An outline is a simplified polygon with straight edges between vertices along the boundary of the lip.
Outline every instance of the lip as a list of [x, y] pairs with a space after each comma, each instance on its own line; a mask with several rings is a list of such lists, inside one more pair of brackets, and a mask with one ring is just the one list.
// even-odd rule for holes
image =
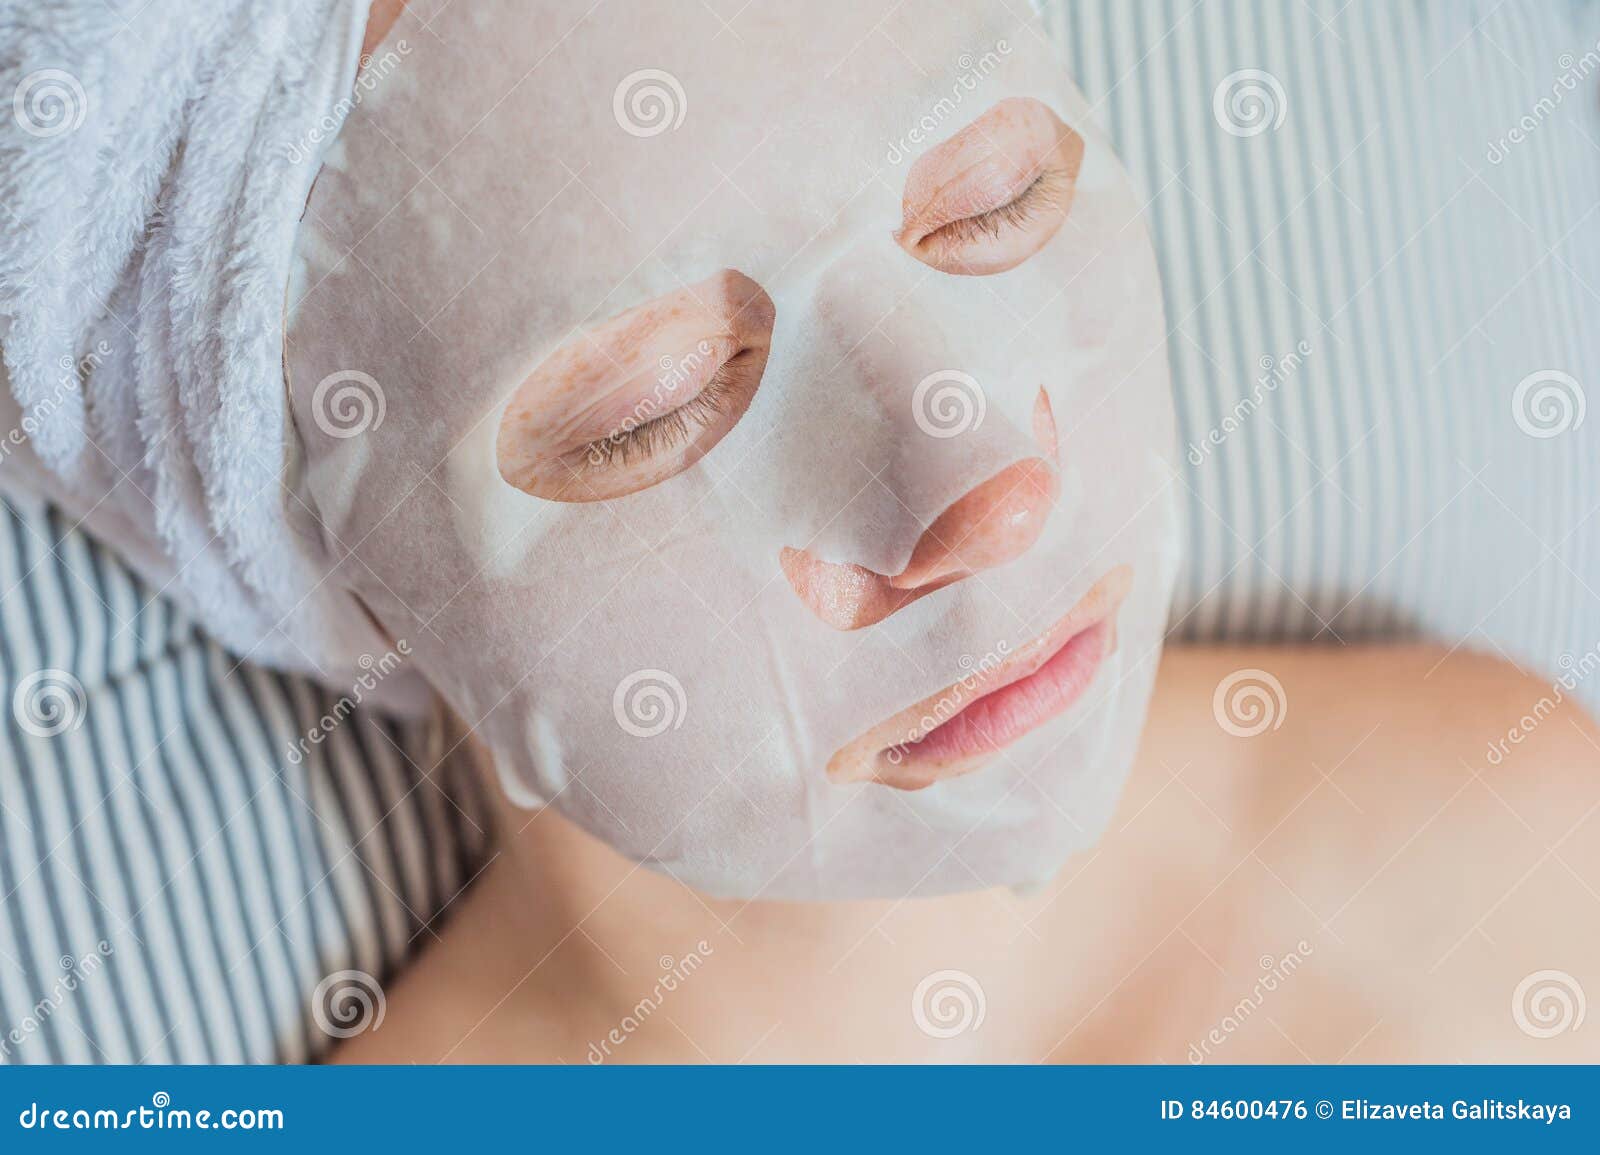
[[981, 661], [969, 675], [875, 726], [836, 752], [826, 767], [829, 780], [836, 783], [872, 781], [900, 789], [916, 790], [983, 768], [1008, 746], [1066, 711], [1081, 698], [1093, 682], [1105, 657], [1115, 649], [1115, 616], [1132, 583], [1132, 567], [1121, 566], [1104, 575], [1073, 609], [1021, 648], [988, 665]]

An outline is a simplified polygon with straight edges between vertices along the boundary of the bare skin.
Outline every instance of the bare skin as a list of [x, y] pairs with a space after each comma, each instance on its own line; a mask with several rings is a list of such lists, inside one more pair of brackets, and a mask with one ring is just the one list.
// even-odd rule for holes
[[373, 0], [369, 14], [369, 19], [362, 50], [364, 56], [371, 53], [387, 34], [404, 10], [407, 0]]
[[[624, 862], [553, 813], [508, 813], [506, 845], [413, 968], [391, 985], [382, 1028], [347, 1042], [336, 1058], [347, 1062], [1210, 1061], [1214, 1062], [1597, 1061], [1600, 1037], [1592, 1028], [1533, 1038], [1512, 1017], [1513, 991], [1533, 971], [1563, 970], [1594, 996], [1600, 983], [1600, 733], [1581, 711], [1562, 704], [1495, 763], [1487, 751], [1552, 693], [1550, 684], [1488, 659], [1416, 647], [1337, 650], [1223, 649], [1168, 652], [1143, 747], [1118, 815], [1097, 848], [1072, 860], [1055, 882], [1026, 898], [1001, 889], [906, 903], [799, 904], [719, 902]], [[1213, 691], [1225, 677], [1247, 666], [1268, 670], [1282, 683], [1287, 707], [1280, 727], [1249, 739], [1224, 732], [1213, 714]], [[938, 1039], [918, 1028], [911, 1007], [917, 983], [937, 970], [961, 970], [982, 988], [986, 1013], [980, 1028]], [[658, 980], [692, 956], [696, 967], [664, 994]]]

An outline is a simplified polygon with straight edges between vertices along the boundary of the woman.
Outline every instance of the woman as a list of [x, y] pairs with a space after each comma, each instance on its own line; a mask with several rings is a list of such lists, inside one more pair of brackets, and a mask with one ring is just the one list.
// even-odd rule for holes
[[[1433, 652], [1184, 652], [1167, 657], [1121, 814], [1097, 845], [1133, 735], [1168, 583], [1166, 489], [1140, 463], [1165, 445], [1165, 388], [1142, 371], [1160, 316], [1135, 226], [1070, 93], [1038, 54], [971, 16], [855, 15], [843, 4], [803, 41], [755, 21], [724, 56], [694, 58], [648, 21], [584, 18], [551, 69], [487, 52], [459, 22], [432, 26], [464, 59], [420, 58], [351, 125], [310, 206], [331, 237], [391, 227], [432, 238], [342, 280], [340, 248], [320, 237], [302, 247], [323, 255], [291, 320], [289, 372], [298, 407], [331, 366], [364, 364], [378, 381], [427, 379], [460, 364], [456, 322], [506, 342], [539, 315], [545, 353], [502, 360], [533, 367], [483, 419], [467, 385], [461, 417], [433, 437], [389, 417], [377, 449], [312, 445], [337, 508], [360, 511], [404, 485], [402, 447], [445, 444], [450, 465], [364, 539], [360, 596], [391, 633], [447, 623], [438, 646], [526, 656], [511, 718], [470, 672], [455, 686], [505, 788], [502, 854], [389, 1002], [383, 1027], [344, 1048], [348, 1061], [1296, 1060], [1557, 1057], [1505, 1010], [1520, 979], [1596, 945], [1535, 883], [1509, 914], [1499, 876], [1438, 878], [1477, 846], [1520, 841], [1530, 877], [1583, 876], [1585, 829], [1599, 802], [1594, 727], [1569, 707], [1542, 725], [1520, 772], [1484, 764], [1485, 737], [1540, 697], [1543, 688], [1482, 661]], [[570, 106], [569, 60], [644, 58], [665, 60], [662, 117], [737, 98], [757, 129], [713, 109], [654, 153], [611, 126], [603, 103]], [[383, 149], [417, 153], [415, 93], [450, 89], [469, 61], [478, 82], [520, 76], [503, 107], [465, 110], [427, 159], [464, 219], [438, 220], [439, 204], [373, 193]], [[979, 394], [1018, 441], [931, 437], [896, 411], [906, 384], [948, 364], [1014, 391], [1034, 359], [1072, 369], [1015, 399]], [[907, 107], [952, 114], [938, 62], [996, 44], [970, 106], [928, 148], [904, 143]], [[465, 519], [467, 558], [397, 582], [392, 562], [436, 526]], [[477, 147], [523, 123], [549, 124], [563, 109], [537, 176]], [[406, 305], [374, 306], [385, 334], [364, 343], [339, 322], [352, 296], [383, 297], [368, 275]], [[628, 679], [602, 681], [657, 658], [655, 712], [632, 718]], [[738, 373], [657, 374], [684, 364], [704, 330]], [[578, 268], [555, 287], [528, 273], [516, 239], [528, 245]], [[680, 196], [644, 178], [672, 167], [726, 181], [685, 180]], [[614, 730], [587, 726], [583, 700], [617, 707]], [[885, 193], [902, 209], [896, 228], [874, 228]], [[492, 445], [501, 479], [540, 505], [482, 479]], [[518, 210], [496, 217], [508, 166]], [[727, 404], [670, 419], [715, 389]], [[880, 507], [854, 505], [874, 485], [896, 490]], [[854, 60], [874, 35], [901, 51]], [[1556, 1045], [1566, 1058], [1594, 1054], [1574, 1035]], [[865, 142], [889, 140], [887, 171]], [[412, 297], [432, 281], [439, 309]]]
[[[335, 129], [279, 142], [305, 181], [282, 351], [292, 426], [283, 463], [268, 436], [259, 464], [287, 496], [261, 508], [293, 529], [301, 573], [280, 574], [226, 472], [244, 442], [192, 418], [204, 388], [179, 407], [185, 435], [149, 446], [198, 472], [230, 577], [270, 607], [252, 645], [338, 681], [366, 646], [414, 657], [401, 681], [425, 679], [468, 725], [500, 790], [506, 848], [349, 1058], [1070, 1058], [1415, 1057], [1582, 1052], [1545, 1015], [1551, 987], [1581, 1011], [1582, 928], [1519, 901], [1535, 932], [1495, 936], [1519, 829], [1538, 843], [1522, 879], [1547, 866], [1582, 881], [1593, 731], [1560, 708], [1545, 709], [1513, 761], [1533, 778], [1489, 773], [1482, 752], [1548, 693], [1481, 663], [1421, 651], [1343, 657], [1242, 652], [1170, 656], [1149, 700], [1178, 551], [1163, 316], [1139, 201], [1030, 24], [1004, 12], [864, 10], [749, 9], [720, 31], [675, 9], [626, 13], [557, 4], [375, 9], [375, 57]], [[1395, 897], [1433, 835], [1454, 869], [1464, 844], [1499, 840], [1487, 883], [1413, 908]], [[233, 397], [224, 358], [218, 428], [246, 428]]]

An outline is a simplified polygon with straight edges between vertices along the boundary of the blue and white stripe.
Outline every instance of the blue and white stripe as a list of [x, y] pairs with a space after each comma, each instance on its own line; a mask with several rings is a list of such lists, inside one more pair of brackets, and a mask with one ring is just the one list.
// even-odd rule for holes
[[[334, 1040], [316, 1027], [310, 1000], [320, 980], [337, 970], [360, 969], [382, 982], [433, 934], [431, 922], [479, 867], [487, 846], [483, 809], [463, 760], [428, 773], [430, 750], [440, 750], [438, 723], [402, 726], [359, 710], [295, 763], [288, 751], [333, 711], [339, 696], [305, 681], [240, 665], [53, 510], [11, 505], [0, 514], [0, 681], [9, 702], [0, 736], [0, 1059], [16, 1062], [270, 1062], [314, 1059]], [[96, 953], [102, 961], [63, 997], [59, 981]], [[61, 696], [33, 712], [15, 694], [48, 694], [53, 685]]]
[[[1180, 582], [1175, 631], [1182, 640], [1353, 640], [1407, 633], [1493, 650], [1550, 675], [1600, 644], [1600, 417], [1555, 436], [1512, 408], [1519, 384], [1533, 377], [1529, 399], [1546, 383], [1570, 405], [1600, 403], [1600, 10], [1592, 0], [1136, 0], [1066, 0], [1048, 5], [1046, 17], [1071, 69], [1145, 194], [1164, 278], [1189, 510], [1186, 568]], [[1256, 122], [1225, 99], [1243, 90], [1261, 98]], [[1579, 689], [1590, 706], [1600, 705], [1600, 677]], [[1242, 404], [1246, 414], [1213, 445]]]

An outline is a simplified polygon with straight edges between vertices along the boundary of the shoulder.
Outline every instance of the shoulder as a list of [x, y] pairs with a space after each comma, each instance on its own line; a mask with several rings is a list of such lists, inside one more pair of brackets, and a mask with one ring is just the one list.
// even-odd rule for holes
[[1600, 998], [1600, 732], [1572, 698], [1578, 668], [1563, 679], [1544, 679], [1490, 658], [1426, 647], [1175, 650], [1164, 673], [1146, 754], [1160, 757], [1217, 816], [1204, 859], [1226, 874], [1195, 911], [1196, 939], [1240, 959], [1276, 957], [1303, 942], [1307, 959], [1278, 1001], [1273, 1035], [1320, 1061], [1600, 1059], [1600, 1032], [1576, 1030], [1590, 994]]

